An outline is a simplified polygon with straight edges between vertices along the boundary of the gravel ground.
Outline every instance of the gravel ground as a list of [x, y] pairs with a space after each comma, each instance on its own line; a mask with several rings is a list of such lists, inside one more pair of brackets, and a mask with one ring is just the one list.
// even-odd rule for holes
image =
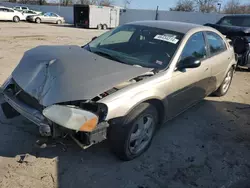
[[[245, 188], [250, 187], [250, 82], [250, 72], [238, 71], [235, 75], [232, 85], [227, 95], [221, 98], [211, 97], [205, 99], [197, 105], [173, 120], [164, 125], [157, 133], [149, 150], [144, 155], [130, 162], [122, 162], [116, 159], [110, 152], [106, 142], [92, 147], [87, 150], [81, 150], [71, 139], [63, 142], [58, 141], [50, 144], [45, 148], [39, 148], [34, 145], [39, 138], [37, 127], [33, 124], [21, 117], [16, 118], [10, 121], [5, 119], [0, 110], [0, 187], [7, 188], [17, 188], [22, 187], [26, 188], [63, 187], [67, 188], [88, 187], [97, 188], [101, 187], [120, 188], [193, 188], [197, 187], [210, 188]], [[0, 84], [5, 80], [15, 67], [25, 51], [38, 45], [76, 44], [81, 45], [90, 40], [93, 36], [100, 35], [101, 31], [79, 29], [63, 26], [21, 23], [17, 24], [5, 22], [0, 22]]]

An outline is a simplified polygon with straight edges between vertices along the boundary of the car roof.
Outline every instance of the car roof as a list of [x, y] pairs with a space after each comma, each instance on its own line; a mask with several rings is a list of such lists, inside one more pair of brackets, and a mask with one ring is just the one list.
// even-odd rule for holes
[[250, 14], [235, 14], [233, 15], [226, 15], [221, 18], [230, 17], [250, 17]]
[[139, 25], [143, 26], [154, 27], [162, 29], [170, 30], [181, 33], [185, 34], [192, 29], [197, 28], [204, 28], [206, 27], [201, 25], [190, 23], [181, 22], [169, 21], [135, 21], [137, 22], [132, 22], [127, 24]]

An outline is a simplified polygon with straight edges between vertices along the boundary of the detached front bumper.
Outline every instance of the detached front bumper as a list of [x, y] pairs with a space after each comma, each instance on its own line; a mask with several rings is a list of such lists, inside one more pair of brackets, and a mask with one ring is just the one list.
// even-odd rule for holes
[[42, 136], [50, 136], [52, 135], [51, 130], [49, 123], [45, 117], [43, 116], [41, 112], [35, 109], [30, 107], [16, 98], [11, 92], [5, 91], [2, 90], [3, 96], [5, 101], [14, 109], [23, 116], [35, 124], [39, 127], [39, 131]]
[[107, 129], [109, 125], [108, 122], [100, 122], [96, 128], [96, 129], [91, 132], [83, 132], [79, 131], [77, 132], [72, 130], [66, 129], [54, 123], [46, 118], [42, 113], [42, 112], [36, 109], [31, 107], [18, 99], [12, 92], [7, 89], [1, 88], [0, 86], [0, 91], [3, 95], [4, 101], [8, 103], [11, 107], [23, 116], [35, 124], [39, 127], [39, 131], [42, 136], [49, 136], [58, 137], [68, 134], [74, 137], [74, 141], [78, 140], [80, 141], [76, 143], [79, 145], [84, 149], [94, 144], [101, 142], [107, 138]]

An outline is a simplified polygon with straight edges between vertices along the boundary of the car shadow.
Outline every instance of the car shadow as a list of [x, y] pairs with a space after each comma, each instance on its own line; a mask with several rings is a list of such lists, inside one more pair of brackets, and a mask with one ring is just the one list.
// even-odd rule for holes
[[[22, 167], [26, 170], [33, 165], [33, 170], [42, 168], [44, 164], [47, 169], [47, 174], [50, 173], [55, 186], [61, 187], [91, 187], [95, 188], [104, 187], [151, 187], [155, 188], [160, 187], [230, 187], [239, 182], [243, 182], [250, 177], [250, 105], [223, 101], [214, 101], [211, 97], [198, 104], [176, 118], [163, 125], [156, 134], [151, 146], [147, 152], [135, 160], [127, 162], [123, 162], [118, 159], [110, 152], [107, 141], [83, 151], [70, 139], [54, 141], [43, 147], [37, 147], [35, 143], [39, 138], [37, 131], [37, 127], [20, 116], [11, 121], [6, 120], [0, 115], [0, 125], [1, 129], [0, 134], [0, 156], [8, 159], [12, 159], [12, 165], [22, 166], [23, 160], [26, 166]], [[31, 161], [20, 158], [20, 155], [27, 153], [35, 158]], [[9, 173], [10, 168], [7, 163], [5, 168]], [[21, 173], [15, 169], [15, 175], [20, 175]], [[55, 174], [49, 169], [55, 167]], [[43, 175], [38, 181], [43, 182]], [[45, 159], [49, 161], [42, 163]]]

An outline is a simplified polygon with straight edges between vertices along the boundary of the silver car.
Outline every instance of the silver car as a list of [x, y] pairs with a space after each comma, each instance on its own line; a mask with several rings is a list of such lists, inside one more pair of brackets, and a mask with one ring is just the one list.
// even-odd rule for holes
[[38, 125], [41, 135], [54, 137], [70, 135], [83, 149], [107, 139], [108, 139], [111, 147], [115, 154], [122, 160], [130, 160], [137, 157], [148, 149], [154, 134], [161, 124], [183, 112], [210, 94], [221, 96], [226, 94], [230, 86], [236, 64], [234, 52], [224, 36], [216, 30], [209, 27], [185, 23], [157, 21], [144, 21], [125, 24], [94, 39], [82, 48], [77, 46], [40, 46], [26, 52], [20, 62], [11, 75], [2, 86], [3, 95], [6, 102], [2, 104], [2, 108], [7, 118], [12, 118], [20, 113], [28, 119]]
[[26, 17], [26, 20], [30, 22], [43, 23], [54, 23], [61, 24], [65, 22], [64, 18], [55, 13], [49, 12], [45, 12], [35, 15], [31, 15]]

